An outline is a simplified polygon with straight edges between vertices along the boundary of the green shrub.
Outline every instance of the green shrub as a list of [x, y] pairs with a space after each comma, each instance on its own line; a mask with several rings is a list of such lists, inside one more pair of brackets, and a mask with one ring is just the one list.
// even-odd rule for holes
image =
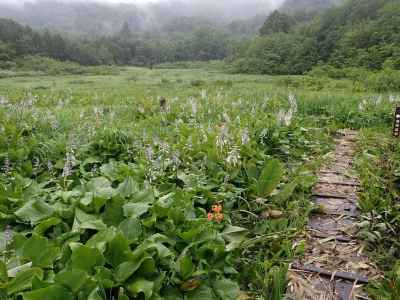
[[377, 92], [387, 92], [400, 91], [400, 71], [387, 69], [376, 73], [373, 73], [366, 77], [364, 82], [367, 88], [368, 89]]
[[16, 65], [19, 70], [28, 71], [32, 71], [41, 72], [47, 75], [63, 75], [67, 74], [78, 75], [94, 75], [98, 76], [109, 75], [116, 75], [119, 73], [119, 69], [115, 67], [109, 66], [103, 66], [87, 67], [79, 65], [78, 63], [66, 61], [59, 61], [51, 58], [39, 56], [27, 56], [17, 61]]

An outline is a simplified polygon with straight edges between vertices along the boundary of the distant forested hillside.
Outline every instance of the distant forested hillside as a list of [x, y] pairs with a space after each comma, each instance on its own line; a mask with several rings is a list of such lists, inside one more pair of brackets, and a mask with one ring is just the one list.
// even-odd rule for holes
[[260, 31], [260, 37], [254, 39], [247, 46], [237, 53], [233, 60], [233, 65], [236, 72], [241, 72], [275, 74], [302, 74], [310, 70], [318, 64], [329, 64], [336, 67], [360, 67], [375, 70], [381, 69], [386, 65], [400, 70], [400, 0], [350, 0], [341, 6], [329, 9], [320, 15], [315, 16], [312, 20], [306, 23], [299, 21], [298, 17], [279, 12], [273, 12], [267, 19]]
[[[36, 6], [32, 6], [32, 13], [42, 25], [37, 24], [33, 27], [21, 24], [9, 19], [0, 19], [0, 68], [11, 68], [23, 57], [35, 55], [48, 57], [64, 61], [72, 61], [85, 65], [139, 65], [150, 66], [166, 62], [191, 61], [225, 60], [231, 71], [236, 72], [268, 74], [304, 74], [318, 65], [328, 64], [338, 68], [355, 67], [377, 70], [387, 67], [400, 69], [400, 0], [348, 0], [342, 5], [326, 8], [324, 6], [333, 4], [332, 0], [324, 2], [312, 0], [296, 2], [300, 10], [295, 12], [286, 12], [285, 7], [290, 6], [291, 0], [287, 0], [280, 9], [270, 13], [268, 17], [258, 15], [245, 19], [238, 17], [234, 20], [209, 18], [198, 16], [184, 16], [180, 13], [175, 13], [173, 18], [164, 15], [165, 23], [158, 29], [144, 26], [142, 12], [129, 4], [125, 12], [120, 6], [110, 6], [109, 11], [105, 5], [90, 4], [90, 9], [83, 9], [85, 4], [79, 3], [72, 5], [56, 3], [54, 7], [53, 20], [49, 11], [35, 11]], [[77, 14], [77, 6], [82, 8], [81, 15], [78, 19], [81, 27], [88, 31], [85, 34], [74, 31], [74, 23], [65, 16]], [[43, 29], [57, 23], [66, 27], [58, 31]], [[58, 5], [65, 5], [66, 11], [60, 11]], [[311, 5], [316, 11], [307, 11]], [[12, 7], [6, 12], [1, 12], [12, 14]], [[46, 8], [52, 11], [50, 3]], [[67, 9], [74, 9], [73, 13]], [[243, 2], [238, 0], [238, 5]], [[42, 13], [43, 18], [38, 17]]]
[[332, 7], [336, 5], [342, 4], [345, 0], [285, 0], [280, 9], [281, 11], [286, 13], [289, 14], [294, 14], [300, 12], [311, 12], [322, 11]]

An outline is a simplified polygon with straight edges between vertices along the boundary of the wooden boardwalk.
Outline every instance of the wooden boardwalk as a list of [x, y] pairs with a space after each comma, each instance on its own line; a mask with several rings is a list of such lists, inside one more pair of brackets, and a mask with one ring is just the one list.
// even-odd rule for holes
[[336, 140], [336, 148], [329, 163], [320, 171], [317, 184], [313, 187], [313, 202], [319, 207], [318, 212], [311, 215], [307, 229], [306, 236], [299, 240], [305, 240], [306, 248], [304, 257], [300, 260], [292, 263], [289, 273], [289, 285], [286, 299], [334, 300], [369, 299], [361, 287], [374, 277], [379, 276], [377, 269], [363, 253], [363, 245], [353, 237], [357, 230], [355, 225], [358, 221], [360, 213], [357, 206], [359, 183], [357, 177], [352, 174], [352, 164], [354, 156], [354, 150], [357, 131], [345, 130], [340, 132]]

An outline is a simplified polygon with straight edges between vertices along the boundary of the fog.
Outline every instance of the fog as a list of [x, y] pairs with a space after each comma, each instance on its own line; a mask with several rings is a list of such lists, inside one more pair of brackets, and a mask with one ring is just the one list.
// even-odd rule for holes
[[182, 18], [202, 19], [215, 24], [227, 24], [234, 21], [249, 20], [257, 16], [259, 19], [264, 18], [273, 10], [279, 7], [286, 0], [0, 0], [0, 17], [11, 18], [21, 23], [29, 25], [35, 28], [46, 28], [58, 31], [91, 34], [111, 34], [119, 30], [124, 23], [128, 23], [131, 29], [135, 31], [148, 30], [152, 31], [162, 29], [172, 23], [179, 23]]

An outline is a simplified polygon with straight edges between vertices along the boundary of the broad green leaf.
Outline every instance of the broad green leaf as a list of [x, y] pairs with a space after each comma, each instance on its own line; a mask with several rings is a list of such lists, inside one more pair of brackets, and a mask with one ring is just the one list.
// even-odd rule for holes
[[116, 226], [116, 227], [125, 219], [123, 211], [124, 199], [120, 197], [114, 197], [106, 203], [103, 215], [102, 216], [103, 221], [109, 226]]
[[113, 196], [115, 192], [113, 188], [111, 186], [111, 182], [107, 179], [104, 177], [98, 177], [90, 180], [86, 185], [86, 191], [93, 192], [95, 196], [95, 197], [108, 198], [112, 197]]
[[114, 273], [110, 270], [104, 267], [95, 267], [96, 273], [93, 277], [95, 280], [97, 282], [103, 287], [107, 289], [113, 288], [115, 284], [114, 279]]
[[205, 285], [201, 285], [200, 287], [192, 291], [185, 293], [185, 300], [215, 300], [216, 298], [212, 290], [209, 286]]
[[49, 246], [48, 240], [45, 238], [35, 234], [26, 241], [23, 247], [23, 256], [28, 260], [32, 261], [33, 266], [41, 267], [45, 268], [47, 267], [51, 267], [55, 259], [59, 254], [59, 247], [53, 247]]
[[221, 234], [224, 239], [230, 243], [226, 246], [226, 251], [231, 251], [235, 249], [240, 246], [240, 245], [245, 239], [248, 233], [248, 230], [244, 228], [235, 226], [227, 225]]
[[274, 201], [277, 203], [284, 203], [291, 197], [295, 190], [297, 186], [297, 184], [296, 180], [285, 185], [281, 191], [274, 197]]
[[34, 232], [35, 233], [39, 235], [43, 235], [46, 231], [52, 227], [57, 225], [61, 223], [62, 221], [61, 219], [56, 217], [53, 217], [43, 221], [35, 227]]
[[99, 288], [95, 288], [90, 294], [87, 300], [104, 300], [103, 297], [100, 296]]
[[106, 229], [107, 227], [99, 217], [95, 215], [88, 214], [78, 208], [76, 208], [75, 213], [75, 217], [72, 229], [72, 231], [79, 231], [82, 229], [91, 229], [101, 231]]
[[81, 288], [86, 282], [88, 278], [88, 276], [84, 271], [77, 269], [73, 269], [71, 270], [65, 270], [55, 275], [54, 280], [57, 283], [68, 288], [74, 292], [74, 293], [78, 292]]
[[237, 300], [239, 296], [239, 287], [237, 283], [225, 278], [221, 279], [220, 279], [213, 282], [213, 286], [214, 290], [221, 300]]
[[32, 268], [19, 272], [14, 279], [7, 283], [4, 287], [6, 288], [8, 295], [11, 295], [25, 290], [31, 288], [32, 280], [34, 277], [38, 277], [40, 279], [44, 278], [43, 277], [43, 272], [41, 269], [37, 268]]
[[36, 290], [31, 292], [23, 293], [23, 299], [26, 300], [74, 300], [74, 297], [71, 291], [61, 286], [57, 285], [53, 285], [48, 287]]
[[106, 250], [105, 256], [107, 263], [108, 263], [115, 268], [116, 267], [125, 261], [131, 260], [132, 256], [132, 252], [129, 246], [129, 243], [127, 239], [120, 233], [115, 236], [114, 239], [109, 242], [108, 245], [107, 252]]
[[107, 244], [115, 237], [116, 233], [116, 229], [114, 227], [110, 227], [105, 230], [99, 232], [94, 235], [87, 241], [86, 246], [93, 248], [97, 248], [101, 253], [104, 253], [106, 249]]
[[177, 260], [176, 265], [176, 270], [180, 275], [183, 280], [185, 280], [189, 278], [193, 273], [194, 272], [194, 268], [192, 260], [190, 256], [188, 255], [184, 255]]
[[0, 261], [0, 282], [4, 282], [8, 280], [8, 276], [7, 267], [5, 263], [1, 260]]
[[267, 197], [273, 192], [280, 182], [282, 178], [283, 174], [283, 167], [279, 160], [272, 159], [267, 162], [262, 171], [257, 184], [258, 196], [263, 197]]
[[10, 244], [10, 241], [6, 239], [8, 239], [8, 238], [5, 232], [0, 232], [0, 252], [2, 252], [6, 250], [8, 244]]
[[141, 293], [143, 293], [145, 297], [145, 300], [147, 300], [151, 299], [153, 292], [154, 282], [145, 279], [139, 278], [141, 279], [137, 279], [128, 286], [128, 290], [136, 297]]
[[258, 172], [255, 163], [250, 162], [246, 164], [245, 167], [246, 174], [250, 181], [251, 182], [257, 179]]
[[131, 261], [127, 261], [120, 264], [116, 269], [116, 274], [115, 276], [117, 281], [121, 283], [125, 282], [131, 275], [135, 273], [146, 260], [153, 260], [152, 256], [147, 255], [143, 256], [143, 257], [135, 259]]
[[45, 219], [51, 217], [54, 212], [53, 208], [49, 205], [43, 201], [39, 200], [33, 200], [28, 202], [22, 207], [15, 212], [15, 215], [19, 218], [25, 221], [29, 221], [32, 225], [34, 225]]
[[131, 198], [133, 202], [147, 203], [151, 204], [155, 201], [154, 192], [152, 189], [146, 189], [144, 190], [138, 191], [138, 192], [134, 194]]
[[315, 176], [311, 174], [307, 173], [297, 177], [296, 179], [298, 183], [302, 188], [307, 189], [312, 187], [315, 183], [317, 179], [316, 176]]
[[15, 267], [14, 267], [8, 270], [7, 271], [8, 277], [13, 278], [17, 276], [17, 274], [23, 271], [31, 268], [32, 266], [32, 262], [31, 262]]
[[[162, 259], [168, 258], [172, 258], [175, 256], [174, 255], [170, 249], [164, 245], [163, 244], [163, 243], [167, 242], [161, 239], [154, 238], [155, 234], [153, 236], [144, 241], [139, 247], [139, 250], [144, 250], [148, 251], [153, 250], [153, 249], [157, 251], [158, 256]], [[134, 254], [135, 256], [135, 252], [138, 250], [135, 250]]]
[[119, 228], [122, 232], [127, 240], [131, 243], [138, 240], [142, 234], [143, 230], [141, 224], [139, 220], [134, 218], [128, 218], [119, 224]]
[[76, 243], [71, 243], [70, 246], [72, 251], [71, 260], [71, 264], [72, 268], [79, 269], [85, 271], [91, 275], [95, 266], [100, 266], [104, 265], [105, 261], [104, 257], [99, 251], [99, 250], [95, 248], [91, 248], [87, 246]]
[[183, 295], [182, 294], [177, 288], [173, 287], [170, 287], [163, 291], [162, 297], [163, 296], [165, 300], [181, 300], [183, 299]]
[[122, 197], [129, 197], [133, 195], [139, 191], [139, 186], [137, 182], [131, 177], [129, 176], [118, 186], [117, 193]]
[[130, 218], [137, 218], [146, 213], [147, 213], [150, 207], [148, 204], [144, 203], [128, 203], [123, 206], [123, 208], [124, 216]]

